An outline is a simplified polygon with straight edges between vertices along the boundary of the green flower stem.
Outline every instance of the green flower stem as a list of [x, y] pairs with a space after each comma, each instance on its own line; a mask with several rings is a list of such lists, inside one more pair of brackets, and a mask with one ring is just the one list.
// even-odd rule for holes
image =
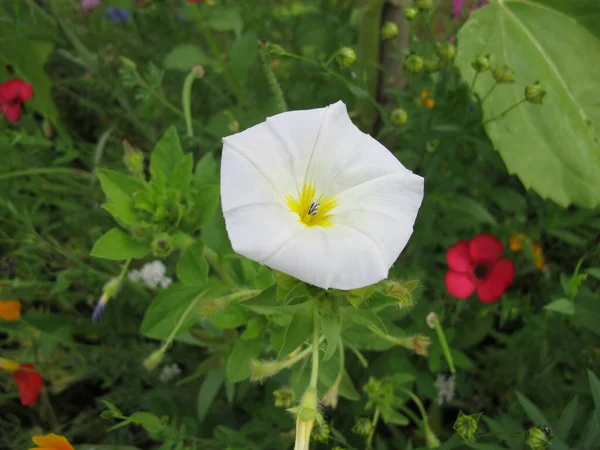
[[368, 361], [360, 352], [354, 345], [350, 344], [348, 345], [350, 349], [355, 355], [363, 367], [366, 368], [368, 367]]
[[227, 269], [219, 260], [217, 253], [213, 250], [206, 246], [204, 248], [204, 256], [209, 264], [221, 279], [231, 286], [234, 290], [239, 290], [240, 288], [230, 275]]
[[187, 136], [191, 138], [194, 136], [193, 132], [191, 110], [191, 96], [192, 86], [194, 81], [197, 77], [196, 73], [193, 69], [187, 76], [184, 82], [182, 90], [182, 101], [183, 113], [184, 113], [187, 131]]
[[267, 45], [265, 44], [260, 44], [260, 55], [263, 68], [265, 74], [268, 81], [270, 87], [275, 97], [279, 111], [280, 112], [284, 112], [288, 111], [288, 107], [285, 99], [280, 85], [278, 81], [272, 68], [270, 54], [269, 56]]
[[447, 341], [445, 334], [443, 330], [439, 319], [434, 321], [434, 327], [442, 348], [443, 352], [452, 374], [455, 374], [456, 372], [453, 360]]
[[376, 407], [372, 421], [372, 427], [367, 439], [366, 444], [366, 446], [367, 450], [371, 450], [372, 448], [372, 442], [375, 432], [376, 426], [378, 422], [380, 416], [380, 412], [379, 407]]
[[[423, 20], [433, 43], [436, 43], [437, 41], [433, 28], [430, 14], [427, 14], [427, 16], [423, 18]], [[421, 13], [420, 16], [424, 16]]]
[[179, 331], [189, 316], [198, 304], [202, 299], [202, 295], [197, 295], [194, 299], [182, 314], [177, 322], [175, 326], [167, 338], [163, 342], [158, 352], [164, 354], [166, 351], [172, 344]]
[[311, 376], [309, 384], [309, 389], [314, 389], [314, 392], [317, 392], [317, 387], [319, 367], [319, 351], [320, 341], [319, 337], [320, 333], [320, 317], [316, 309], [313, 313], [314, 321], [313, 333], [312, 346], [312, 363]]
[[185, 113], [171, 103], [164, 95], [155, 89], [150, 86], [142, 77], [137, 70], [132, 70], [136, 78], [141, 87], [142, 87], [150, 93], [154, 99], [166, 108], [175, 114], [181, 117], [185, 117]]
[[[278, 371], [286, 369], [292, 366], [303, 359], [314, 351], [313, 346], [308, 347], [302, 351], [287, 357], [282, 360], [279, 365], [279, 369]], [[318, 340], [317, 347], [317, 351], [319, 345], [325, 340], [325, 336], [321, 336]], [[318, 371], [318, 361], [317, 363], [317, 373]], [[313, 365], [313, 371], [314, 369], [314, 363]]]
[[479, 72], [476, 72], [473, 78], [472, 82], [470, 86], [470, 93], [472, 93], [474, 89], [475, 85], [479, 75]]
[[419, 410], [422, 417], [422, 421], [423, 431], [426, 436], [430, 433], [432, 433], [429, 425], [427, 413], [422, 403], [418, 397], [411, 391], [405, 388], [400, 387], [400, 389], [406, 393], [413, 401], [417, 406]]
[[224, 80], [227, 84], [239, 103], [243, 103], [244, 99], [239, 87], [232, 78], [226, 62], [222, 56], [218, 46], [211, 31], [206, 26], [199, 6], [195, 4], [188, 5], [188, 9], [192, 14], [199, 28], [202, 35], [206, 41], [213, 56], [218, 60], [222, 70]]
[[231, 302], [242, 302], [246, 300], [250, 299], [254, 297], [262, 292], [262, 290], [252, 289], [248, 289], [246, 290], [242, 290], [240, 291], [221, 298], [221, 299], [225, 304], [229, 304]]
[[491, 88], [488, 91], [481, 99], [481, 102], [479, 103], [483, 103], [494, 90], [498, 85], [500, 83], [496, 82], [495, 82]]
[[32, 168], [34, 169], [29, 169], [2, 174], [0, 174], [0, 180], [2, 180], [26, 176], [39, 175], [69, 175], [85, 177], [90, 177], [93, 175], [86, 171], [78, 169], [62, 168]]
[[525, 98], [521, 99], [521, 100], [505, 110], [493, 117], [484, 121], [481, 125], [484, 125], [495, 120], [504, 116], [511, 111], [519, 106], [523, 103], [527, 101]]

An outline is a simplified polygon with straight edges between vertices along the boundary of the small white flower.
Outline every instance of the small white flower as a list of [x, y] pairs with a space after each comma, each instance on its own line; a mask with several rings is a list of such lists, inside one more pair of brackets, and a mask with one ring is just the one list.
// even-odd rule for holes
[[181, 374], [181, 370], [177, 364], [172, 364], [171, 366], [167, 365], [163, 366], [162, 370], [159, 376], [159, 380], [165, 383], [168, 383]]
[[373, 284], [387, 277], [388, 271], [408, 242], [423, 196], [423, 179], [405, 168], [384, 146], [352, 124], [342, 101], [325, 108], [282, 113], [238, 134], [224, 138], [221, 177], [222, 205], [228, 233], [235, 251], [249, 258], [321, 288], [353, 289]]
[[128, 275], [128, 279], [132, 282], [137, 282], [141, 279], [141, 275], [140, 271], [136, 270], [131, 270]]
[[434, 385], [438, 391], [438, 395], [437, 399], [439, 406], [450, 402], [454, 399], [456, 386], [455, 379], [453, 375], [446, 377], [442, 374], [437, 374], [436, 379]]
[[161, 261], [157, 260], [151, 263], [147, 263], [139, 270], [133, 270], [129, 272], [128, 277], [132, 282], [136, 282], [142, 280], [146, 286], [152, 289], [156, 289], [159, 285], [164, 289], [168, 287], [172, 283], [172, 279], [165, 276], [166, 270], [166, 266]]
[[159, 283], [161, 287], [161, 288], [165, 289], [172, 284], [172, 279], [169, 277], [165, 277], [161, 279]]

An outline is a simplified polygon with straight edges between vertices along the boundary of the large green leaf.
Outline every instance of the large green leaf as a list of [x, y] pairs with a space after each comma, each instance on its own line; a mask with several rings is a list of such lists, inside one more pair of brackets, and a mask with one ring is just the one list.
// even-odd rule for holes
[[[553, 8], [553, 1], [535, 3], [525, 0], [500, 0], [474, 12], [458, 34], [459, 50], [456, 63], [464, 79], [470, 82], [475, 74], [469, 63], [478, 55], [491, 54], [493, 64], [508, 64], [516, 72], [516, 83], [498, 86], [482, 105], [485, 119], [493, 118], [523, 98], [525, 87], [538, 79], [547, 91], [543, 106], [523, 104], [502, 118], [488, 123], [486, 129], [495, 147], [501, 154], [510, 173], [516, 174], [526, 186], [564, 206], [573, 203], [591, 208], [600, 202], [600, 148], [597, 128], [600, 121], [600, 105], [596, 102], [597, 92], [600, 87], [600, 65], [593, 62], [600, 61], [600, 42], [583, 26], [567, 14], [571, 10], [565, 7], [563, 12]], [[487, 73], [479, 76], [474, 89], [481, 98], [492, 86], [495, 80]], [[579, 7], [578, 14], [584, 14]]]
[[150, 252], [150, 246], [148, 242], [142, 242], [135, 240], [129, 235], [119, 228], [113, 228], [99, 238], [90, 252], [91, 256], [115, 260], [121, 260], [141, 258]]

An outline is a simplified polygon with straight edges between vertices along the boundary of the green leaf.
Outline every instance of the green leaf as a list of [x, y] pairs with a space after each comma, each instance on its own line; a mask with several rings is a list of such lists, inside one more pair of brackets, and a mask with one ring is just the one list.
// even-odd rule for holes
[[381, 413], [383, 421], [388, 424], [393, 424], [402, 426], [406, 425], [410, 422], [407, 417], [401, 414], [392, 408], [381, 408]]
[[106, 445], [88, 444], [83, 445], [77, 445], [77, 450], [141, 450], [137, 447], [122, 445], [112, 445], [108, 444]]
[[305, 303], [298, 305], [291, 322], [286, 330], [284, 341], [278, 353], [278, 359], [281, 359], [289, 354], [304, 343], [313, 333], [314, 323], [313, 310], [314, 310], [312, 302], [305, 302]]
[[346, 296], [347, 301], [351, 304], [357, 309], [364, 301], [369, 299], [370, 297], [374, 295], [376, 291], [375, 286], [368, 286], [361, 288], [355, 289], [347, 291]]
[[341, 336], [341, 331], [342, 319], [340, 315], [322, 315], [322, 329], [327, 342], [327, 347], [325, 355], [323, 359], [325, 361], [329, 360], [335, 353], [338, 347]]
[[254, 32], [247, 32], [234, 42], [228, 54], [228, 62], [229, 68], [233, 76], [242, 80], [250, 80], [250, 78], [246, 75], [258, 66], [258, 53], [257, 34]]
[[576, 417], [578, 405], [578, 398], [576, 395], [569, 403], [563, 411], [561, 415], [558, 423], [554, 430], [552, 430], [554, 435], [560, 439], [566, 441], [568, 437], [570, 431], [574, 423]]
[[201, 286], [207, 282], [209, 268], [204, 256], [204, 246], [202, 239], [198, 238], [185, 249], [176, 267], [177, 278], [184, 284], [190, 286]]
[[194, 187], [193, 200], [193, 206], [196, 213], [196, 219], [198, 226], [202, 227], [206, 225], [210, 220], [219, 206], [220, 192], [218, 185], [207, 185], [195, 188]]
[[227, 377], [229, 381], [234, 383], [242, 381], [250, 377], [251, 371], [251, 360], [256, 359], [259, 355], [264, 343], [264, 338], [262, 336], [250, 340], [240, 339], [236, 342], [227, 362]]
[[522, 393], [518, 392], [516, 394], [519, 402], [525, 411], [527, 415], [536, 425], [540, 426], [550, 424], [540, 410], [526, 397]]
[[198, 315], [201, 304], [202, 298], [209, 297], [212, 292], [210, 287], [205, 285], [204, 289], [188, 286], [178, 283], [174, 283], [166, 289], [160, 292], [147, 309], [141, 325], [141, 333], [148, 337], [156, 339], [165, 339], [172, 331], [181, 320], [181, 324], [177, 334], [182, 333], [188, 329], [200, 319]]
[[168, 179], [175, 168], [184, 156], [175, 126], [171, 126], [155, 147], [152, 153], [150, 161], [150, 169], [151, 173], [158, 172], [162, 172]]
[[251, 317], [247, 310], [238, 303], [236, 302], [231, 302], [221, 311], [219, 311], [209, 317], [210, 323], [219, 328], [228, 329], [236, 328], [247, 323]]
[[255, 317], [250, 319], [244, 332], [240, 335], [240, 339], [245, 340], [252, 340], [261, 337], [266, 327], [266, 322], [264, 318], [260, 317]]
[[[522, 104], [501, 119], [487, 122], [486, 130], [495, 147], [500, 153], [510, 173], [518, 176], [527, 189], [531, 189], [563, 206], [573, 203], [594, 208], [600, 201], [600, 151], [598, 143], [598, 127], [600, 123], [600, 110], [596, 105], [596, 93], [600, 88], [600, 65], [588, 62], [600, 60], [600, 46], [597, 38], [567, 14], [571, 10], [567, 6], [563, 12], [554, 9], [555, 1], [537, 4], [531, 1], [505, 0], [492, 3], [473, 12], [457, 35], [459, 46], [456, 63], [464, 79], [470, 82], [475, 74], [470, 63], [479, 55], [491, 54], [493, 65], [508, 64], [516, 72], [516, 83], [498, 85], [482, 105], [485, 119], [491, 119], [524, 98], [524, 88], [538, 79], [548, 93], [542, 105]], [[495, 82], [491, 76], [478, 77], [474, 91], [482, 98]], [[577, 12], [584, 16], [597, 11], [597, 2], [588, 2]]]
[[191, 44], [182, 44], [173, 48], [167, 55], [164, 60], [164, 68], [171, 70], [176, 70], [185, 72], [189, 72], [195, 65], [209, 65], [213, 62], [199, 46]]
[[203, 383], [199, 391], [196, 405], [197, 417], [199, 422], [203, 422], [208, 412], [210, 407], [219, 391], [223, 383], [223, 369], [219, 369], [214, 371], [209, 372], [205, 378]]
[[590, 386], [591, 391], [597, 413], [600, 414], [600, 381], [596, 375], [592, 371], [588, 369], [588, 374]]
[[135, 240], [129, 235], [120, 229], [114, 227], [101, 237], [95, 244], [91, 252], [91, 256], [115, 260], [121, 260], [141, 258], [149, 253], [150, 249], [150, 244], [146, 242], [142, 242]]
[[184, 156], [174, 168], [168, 180], [168, 186], [172, 188], [186, 193], [190, 190], [192, 177], [193, 165], [193, 157], [191, 153], [189, 153]]
[[134, 193], [140, 190], [144, 189], [144, 184], [140, 179], [117, 172], [106, 169], [98, 168], [96, 172], [103, 190], [108, 199], [112, 201], [119, 202], [131, 199]]
[[210, 13], [205, 22], [208, 27], [217, 31], [233, 31], [240, 32], [243, 27], [243, 20], [238, 10], [230, 7], [220, 6], [221, 5], [211, 8]]
[[447, 206], [449, 209], [465, 215], [480, 223], [486, 223], [496, 227], [497, 222], [494, 216], [479, 202], [471, 198], [462, 196], [454, 196]]
[[383, 322], [375, 312], [371, 310], [359, 310], [352, 308], [343, 308], [342, 311], [343, 318], [355, 323], [356, 324], [367, 328], [370, 330], [376, 330], [381, 334], [387, 334], [386, 328]]
[[133, 414], [127, 418], [132, 422], [143, 427], [147, 432], [152, 434], [159, 433], [165, 426], [161, 420], [155, 415], [151, 413], [147, 412], [137, 412]]
[[571, 300], [563, 298], [564, 299], [559, 299], [552, 302], [544, 306], [544, 309], [550, 311], [557, 312], [561, 314], [570, 316], [575, 313], [575, 304]]
[[193, 183], [195, 187], [210, 185], [219, 185], [219, 166], [211, 153], [207, 153], [197, 163], [194, 173]]

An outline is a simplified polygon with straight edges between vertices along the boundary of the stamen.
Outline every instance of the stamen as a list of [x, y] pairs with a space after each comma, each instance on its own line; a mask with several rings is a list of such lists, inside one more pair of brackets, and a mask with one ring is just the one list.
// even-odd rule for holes
[[318, 211], [320, 204], [319, 202], [313, 199], [310, 204], [308, 208], [308, 214], [312, 216], [318, 214]]

